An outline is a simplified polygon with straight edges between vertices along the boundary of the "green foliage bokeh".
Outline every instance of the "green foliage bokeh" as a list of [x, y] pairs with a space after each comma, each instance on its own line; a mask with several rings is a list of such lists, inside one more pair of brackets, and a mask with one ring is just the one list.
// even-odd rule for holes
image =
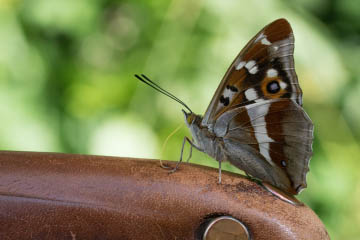
[[[190, 135], [185, 125], [170, 139], [163, 153], [161, 149], [165, 139], [183, 120], [180, 105], [140, 83], [133, 77], [134, 73], [144, 73], [184, 101], [197, 113], [203, 113], [228, 66], [247, 41], [265, 25], [280, 17], [286, 17], [293, 27], [295, 38], [295, 61], [298, 78], [304, 92], [304, 107], [315, 124], [314, 156], [311, 161], [308, 177], [308, 187], [299, 197], [316, 212], [325, 224], [332, 239], [358, 239], [360, 220], [360, 148], [359, 144], [360, 132], [360, 70], [358, 66], [360, 54], [360, 5], [358, 1], [347, 0], [255, 1], [204, 1], [174, 0], [170, 1], [60, 0], [0, 0], [0, 112], [2, 126], [0, 130], [0, 149], [8, 150], [46, 151], [169, 159], [178, 161], [183, 135]], [[217, 167], [217, 162], [195, 150], [192, 162]], [[226, 165], [226, 170], [237, 171], [232, 166]]]

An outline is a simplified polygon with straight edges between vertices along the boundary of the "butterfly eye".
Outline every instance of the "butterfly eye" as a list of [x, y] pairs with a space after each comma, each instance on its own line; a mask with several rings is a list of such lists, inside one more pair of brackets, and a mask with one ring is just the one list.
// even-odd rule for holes
[[272, 81], [268, 83], [267, 87], [267, 91], [272, 94], [274, 94], [278, 92], [279, 92], [280, 88], [280, 86], [278, 82], [276, 81]]
[[188, 124], [192, 124], [194, 120], [194, 116], [196, 115], [192, 114], [189, 114], [191, 115], [188, 115], [186, 119]]

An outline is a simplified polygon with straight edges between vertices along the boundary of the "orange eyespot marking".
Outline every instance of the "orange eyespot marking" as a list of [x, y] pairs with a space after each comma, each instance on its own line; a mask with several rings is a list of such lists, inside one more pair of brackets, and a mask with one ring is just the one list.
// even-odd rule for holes
[[277, 77], [266, 77], [263, 81], [261, 87], [262, 91], [264, 94], [264, 96], [270, 99], [277, 98], [281, 97], [285, 92], [286, 94], [286, 83], [283, 82], [281, 78]]

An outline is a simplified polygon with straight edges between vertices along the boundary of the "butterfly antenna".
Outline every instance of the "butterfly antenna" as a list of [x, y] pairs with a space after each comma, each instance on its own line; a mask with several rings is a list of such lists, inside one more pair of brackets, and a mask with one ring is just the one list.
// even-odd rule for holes
[[187, 109], [192, 113], [192, 110], [182, 101], [169, 92], [164, 89], [157, 84], [151, 80], [146, 76], [143, 74], [140, 76], [136, 74], [135, 73], [135, 77], [139, 79], [142, 82], [153, 88], [159, 92], [178, 102], [179, 103]]

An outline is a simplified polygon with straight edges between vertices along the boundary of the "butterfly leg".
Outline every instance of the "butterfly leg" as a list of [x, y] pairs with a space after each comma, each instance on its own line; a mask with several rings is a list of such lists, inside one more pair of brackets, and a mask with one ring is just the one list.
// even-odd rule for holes
[[189, 163], [190, 160], [192, 156], [193, 143], [191, 141], [190, 143], [190, 152], [186, 162]]
[[221, 184], [221, 172], [222, 174], [221, 169], [221, 162], [223, 161], [219, 161], [219, 184]]
[[225, 151], [223, 144], [222, 143], [218, 146], [219, 148], [219, 150], [218, 148], [216, 152], [216, 156], [215, 158], [217, 162], [218, 160], [219, 166], [218, 170], [219, 174], [219, 182], [217, 183], [221, 184], [222, 180], [222, 163], [223, 161], [227, 161], [227, 156], [224, 154], [223, 154]]
[[189, 156], [187, 160], [188, 163], [192, 155], [192, 148], [195, 147], [195, 148], [200, 150], [189, 138], [185, 136], [183, 140], [183, 142], [181, 150], [180, 159], [177, 163], [175, 167], [176, 168], [174, 168], [168, 172], [171, 173], [175, 173], [179, 166], [182, 161], [183, 157], [183, 155], [185, 144], [187, 141], [190, 145], [190, 152]]

